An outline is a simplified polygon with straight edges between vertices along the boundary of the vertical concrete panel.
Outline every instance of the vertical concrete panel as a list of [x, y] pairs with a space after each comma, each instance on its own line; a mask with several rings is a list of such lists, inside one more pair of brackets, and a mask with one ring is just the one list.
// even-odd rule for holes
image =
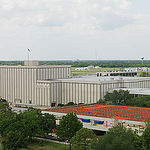
[[50, 83], [47, 89], [47, 95], [48, 97], [47, 102], [48, 106], [50, 106]]
[[78, 103], [76, 104], [81, 103], [82, 103], [81, 92], [81, 84], [79, 82], [77, 88], [78, 86]]
[[2, 78], [4, 78], [3, 83], [3, 93], [5, 99], [6, 97], [5, 92], [5, 88], [6, 84], [5, 86], [6, 78], [6, 69], [4, 69], [3, 72], [4, 77]]
[[74, 102], [73, 97], [72, 89], [73, 91], [72, 87], [72, 83], [69, 83], [69, 87], [70, 97], [70, 101]]
[[76, 97], [74, 96], [76, 96], [75, 83], [72, 82], [72, 100], [75, 104], [76, 102]]

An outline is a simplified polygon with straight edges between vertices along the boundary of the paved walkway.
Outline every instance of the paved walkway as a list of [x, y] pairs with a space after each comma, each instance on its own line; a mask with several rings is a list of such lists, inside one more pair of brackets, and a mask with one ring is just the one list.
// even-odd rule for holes
[[[47, 138], [33, 137], [36, 139], [42, 140], [45, 141], [53, 142], [54, 143], [65, 144], [65, 142], [60, 142], [56, 140], [47, 139]], [[66, 143], [66, 145], [69, 145], [69, 143]]]

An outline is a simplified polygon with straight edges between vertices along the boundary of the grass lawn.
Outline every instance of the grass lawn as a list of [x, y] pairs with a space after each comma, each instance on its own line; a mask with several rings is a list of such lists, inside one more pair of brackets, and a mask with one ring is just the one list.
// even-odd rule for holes
[[[29, 147], [20, 149], [21, 150], [65, 150], [65, 145], [63, 144], [56, 143], [44, 141], [38, 140], [36, 140], [31, 144], [27, 146]], [[66, 149], [67, 150], [69, 150], [69, 146], [67, 144]]]

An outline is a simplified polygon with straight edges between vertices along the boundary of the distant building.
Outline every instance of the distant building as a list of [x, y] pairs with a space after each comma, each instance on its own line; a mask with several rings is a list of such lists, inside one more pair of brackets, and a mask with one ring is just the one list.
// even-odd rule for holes
[[95, 67], [93, 66], [88, 66], [88, 69], [93, 69]]
[[97, 77], [111, 76], [125, 76], [132, 77], [137, 76], [137, 72], [136, 71], [126, 70], [116, 71], [118, 70], [114, 71], [113, 71], [109, 70], [111, 71], [97, 72]]
[[125, 68], [125, 70], [127, 70], [129, 72], [134, 72], [145, 71], [149, 71], [150, 69], [147, 67], [128, 67], [130, 68]]
[[78, 71], [79, 70], [83, 70], [83, 68], [77, 68], [74, 70]]
[[83, 67], [85, 68], [77, 68], [74, 70], [79, 71], [88, 70], [88, 67]]
[[93, 67], [96, 69], [97, 69], [101, 68], [98, 66]]

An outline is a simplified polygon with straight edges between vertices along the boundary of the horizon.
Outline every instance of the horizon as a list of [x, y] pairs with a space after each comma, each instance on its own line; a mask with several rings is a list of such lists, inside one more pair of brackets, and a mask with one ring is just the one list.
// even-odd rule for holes
[[[48, 59], [43, 60], [45, 59], [41, 60], [43, 59], [40, 60], [39, 58], [39, 60], [35, 59], [29, 59], [29, 61], [141, 61], [143, 60], [141, 59], [102, 59], [104, 60], [96, 59], [50, 59], [52, 60]], [[1, 61], [27, 61], [27, 59], [23, 59], [17, 60], [9, 59], [11, 60], [0, 60]], [[142, 61], [149, 61], [150, 59], [148, 60], [149, 59], [145, 59]]]

